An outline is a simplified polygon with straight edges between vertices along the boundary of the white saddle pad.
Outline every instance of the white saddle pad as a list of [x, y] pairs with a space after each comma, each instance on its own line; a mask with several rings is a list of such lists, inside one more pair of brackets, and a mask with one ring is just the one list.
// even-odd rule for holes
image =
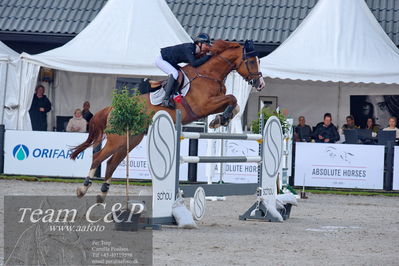
[[[165, 91], [163, 87], [158, 90], [150, 93], [150, 101], [152, 105], [157, 105], [161, 104], [166, 92]], [[190, 85], [189, 80], [185, 73], [182, 70], [183, 76], [183, 87], [181, 91], [182, 96], [185, 96], [188, 92], [190, 88]], [[176, 93], [176, 95], [174, 97], [178, 95]]]

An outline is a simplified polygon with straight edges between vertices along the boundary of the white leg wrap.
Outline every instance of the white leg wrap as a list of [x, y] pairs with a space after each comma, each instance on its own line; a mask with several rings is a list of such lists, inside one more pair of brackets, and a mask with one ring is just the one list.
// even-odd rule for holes
[[235, 108], [234, 108], [232, 112], [233, 116], [233, 117], [237, 115], [239, 113], [240, 109], [239, 105], [237, 104]]
[[89, 172], [88, 177], [93, 178], [96, 171], [96, 169], [91, 169]]

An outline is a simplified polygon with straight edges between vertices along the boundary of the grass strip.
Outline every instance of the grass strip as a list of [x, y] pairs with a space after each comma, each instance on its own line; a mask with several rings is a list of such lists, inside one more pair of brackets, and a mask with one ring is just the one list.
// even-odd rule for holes
[[[322, 188], [318, 189], [306, 189], [306, 192], [314, 194], [321, 194], [344, 195], [348, 195], [371, 196], [382, 196], [399, 197], [399, 192], [395, 191], [390, 192], [384, 191], [371, 191], [357, 190], [353, 190], [325, 189]], [[48, 182], [71, 183], [82, 183], [84, 179], [74, 178], [56, 178], [44, 177], [26, 176], [22, 175], [18, 176], [8, 175], [0, 175], [0, 180], [16, 180], [36, 182]], [[140, 186], [151, 186], [151, 181], [131, 181], [129, 185]], [[111, 181], [111, 184], [121, 185], [125, 185], [125, 179], [115, 180]], [[97, 179], [92, 180], [93, 183], [103, 183], [103, 180]], [[301, 192], [300, 188], [296, 187], [297, 194]]]
[[[0, 180], [13, 180], [28, 181], [45, 182], [49, 182], [70, 183], [82, 183], [84, 179], [72, 178], [52, 178], [46, 177], [24, 176], [16, 176], [4, 175], [0, 175]], [[141, 186], [151, 186], [151, 182], [130, 181], [129, 183], [130, 185]], [[115, 180], [111, 181], [111, 184], [117, 184], [121, 185], [125, 184], [125, 180], [123, 179], [121, 180]], [[98, 179], [93, 179], [92, 182], [95, 183], [103, 183], [103, 180]]]
[[[369, 196], [382, 196], [399, 197], [399, 193], [397, 192], [376, 191], [361, 191], [355, 190], [351, 191], [347, 190], [335, 190], [313, 189], [309, 189], [305, 191], [313, 194], [323, 194], [342, 195], [350, 195]], [[300, 192], [299, 189], [298, 192]]]

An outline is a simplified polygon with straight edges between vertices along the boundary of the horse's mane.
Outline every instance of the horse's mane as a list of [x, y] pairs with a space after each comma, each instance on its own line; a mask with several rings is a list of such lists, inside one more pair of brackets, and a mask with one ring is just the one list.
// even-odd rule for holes
[[214, 41], [210, 50], [213, 55], [217, 55], [228, 49], [232, 48], [236, 48], [240, 47], [240, 44], [235, 42], [230, 42], [222, 40], [217, 40], [215, 41]]

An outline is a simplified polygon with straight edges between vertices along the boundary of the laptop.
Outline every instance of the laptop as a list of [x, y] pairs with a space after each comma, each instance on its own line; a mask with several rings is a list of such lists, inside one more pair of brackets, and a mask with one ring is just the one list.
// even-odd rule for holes
[[373, 143], [372, 134], [372, 130], [366, 129], [357, 129], [358, 139], [359, 139], [361, 143], [366, 144], [371, 144]]
[[394, 143], [396, 139], [396, 131], [387, 131], [379, 130], [377, 137], [378, 141], [378, 145], [384, 145], [386, 146], [388, 142], [392, 142]]
[[348, 144], [358, 144], [359, 142], [357, 131], [358, 130], [344, 130], [343, 132], [345, 136], [345, 143]]

